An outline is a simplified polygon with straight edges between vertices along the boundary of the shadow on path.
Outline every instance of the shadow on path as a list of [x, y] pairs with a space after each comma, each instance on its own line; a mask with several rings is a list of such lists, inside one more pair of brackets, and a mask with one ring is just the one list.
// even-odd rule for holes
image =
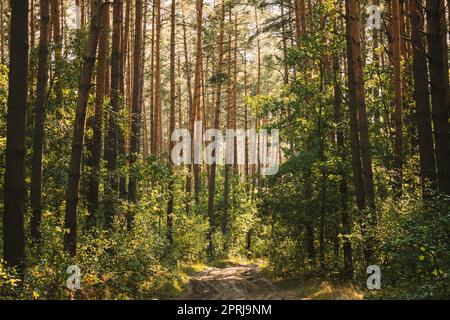
[[308, 281], [296, 287], [287, 289], [282, 288], [270, 280], [261, 275], [259, 266], [255, 264], [248, 264], [222, 268], [207, 267], [202, 271], [195, 273], [190, 279], [188, 292], [179, 299], [190, 300], [303, 300], [317, 299], [346, 300], [353, 300], [362, 299], [362, 295], [352, 287], [334, 288], [326, 282], [322, 282]]

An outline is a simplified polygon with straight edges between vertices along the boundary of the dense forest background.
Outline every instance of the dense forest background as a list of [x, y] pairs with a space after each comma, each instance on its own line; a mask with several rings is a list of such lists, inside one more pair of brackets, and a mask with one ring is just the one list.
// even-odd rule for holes
[[[0, 0], [0, 210], [4, 213], [1, 225], [0, 299], [124, 299], [173, 298], [183, 291], [187, 267], [233, 260], [261, 261], [266, 274], [274, 279], [327, 279], [332, 282], [354, 284], [371, 298], [450, 298], [450, 157], [448, 44], [449, 0], [199, 0], [173, 1], [113, 0]], [[174, 165], [170, 156], [175, 142], [169, 138], [176, 127], [194, 131], [195, 121], [203, 121], [203, 128], [280, 129], [280, 172], [272, 176], [261, 175], [262, 163], [250, 164], [246, 147], [246, 164]], [[372, 264], [381, 267], [383, 290], [365, 292], [366, 268]], [[67, 268], [73, 264], [82, 269], [82, 291], [66, 289]], [[376, 9], [380, 7], [379, 29]]]

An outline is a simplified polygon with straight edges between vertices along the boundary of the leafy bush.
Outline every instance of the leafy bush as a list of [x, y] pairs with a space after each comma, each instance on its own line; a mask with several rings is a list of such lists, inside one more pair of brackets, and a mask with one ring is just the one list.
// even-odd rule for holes
[[400, 202], [388, 202], [384, 205], [380, 223], [377, 230], [379, 246], [381, 257], [384, 283], [387, 288], [387, 294], [402, 298], [416, 298], [420, 299], [433, 298], [450, 298], [450, 253], [448, 244], [450, 243], [450, 199], [437, 196], [433, 199], [426, 202], [413, 197], [407, 197]]
[[2, 258], [0, 258], [0, 296], [2, 299], [13, 298], [18, 291], [19, 285], [21, 281], [20, 279], [14, 270], [7, 269], [5, 264]]

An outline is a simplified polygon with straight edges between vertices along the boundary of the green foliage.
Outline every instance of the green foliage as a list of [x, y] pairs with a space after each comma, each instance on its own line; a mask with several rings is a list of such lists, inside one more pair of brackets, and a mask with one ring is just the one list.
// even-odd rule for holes
[[450, 297], [449, 281], [450, 277], [450, 253], [448, 249], [448, 245], [450, 238], [450, 199], [437, 196], [433, 200], [423, 201], [411, 195], [399, 201], [388, 201], [383, 205], [381, 219], [378, 227], [374, 232], [380, 247], [383, 275], [383, 280], [387, 289], [388, 295], [400, 298], [416, 299], [445, 298]]
[[189, 216], [185, 215], [179, 215], [175, 217], [174, 224], [175, 227], [174, 234], [175, 239], [172, 253], [175, 260], [185, 263], [194, 263], [200, 261], [205, 261], [206, 257], [206, 251], [208, 246], [208, 242], [206, 236], [209, 229], [209, 223], [204, 215], [194, 214]]
[[[282, 58], [273, 55], [265, 56], [265, 64], [274, 68], [296, 68], [297, 75], [277, 93], [248, 97], [247, 104], [251, 109], [260, 111], [262, 118], [276, 119], [269, 126], [279, 128], [285, 160], [276, 176], [269, 178], [261, 189], [259, 214], [268, 231], [264, 236], [267, 248], [266, 255], [269, 259], [268, 269], [274, 276], [291, 277], [323, 277], [338, 280], [344, 279], [342, 213], [348, 213], [351, 230], [347, 236], [351, 244], [354, 273], [353, 281], [365, 289], [367, 263], [364, 256], [367, 239], [374, 239], [376, 260], [382, 271], [383, 291], [367, 296], [397, 298], [449, 298], [449, 208], [448, 199], [437, 196], [430, 200], [422, 200], [417, 149], [417, 135], [414, 119], [413, 85], [405, 85], [403, 91], [405, 125], [404, 136], [403, 195], [399, 197], [395, 188], [394, 136], [391, 112], [394, 95], [393, 70], [391, 64], [372, 60], [372, 38], [367, 43], [367, 62], [364, 69], [365, 98], [368, 117], [377, 205], [377, 226], [368, 225], [367, 212], [361, 212], [356, 208], [353, 185], [349, 130], [348, 91], [345, 74], [340, 69], [332, 71], [333, 58], [345, 52], [345, 29], [335, 23], [336, 16], [335, 1], [324, 1], [314, 7], [312, 27], [302, 35], [298, 46], [287, 47]], [[280, 16], [275, 16], [265, 27], [266, 31], [275, 32], [281, 30]], [[411, 83], [410, 61], [402, 61], [402, 73], [406, 83]], [[341, 89], [340, 122], [336, 124], [336, 84]], [[337, 128], [344, 135], [344, 146], [337, 146]], [[308, 240], [312, 240], [313, 260], [308, 255]], [[309, 239], [307, 227], [312, 228], [313, 237]], [[375, 54], [385, 54], [381, 45]], [[343, 194], [342, 181], [346, 186]], [[346, 209], [341, 205], [345, 201]]]
[[[254, 15], [253, 10], [238, 1], [225, 1], [226, 9], [242, 10], [237, 15], [239, 48], [236, 75], [238, 93], [245, 92], [245, 97], [237, 96], [239, 122], [245, 104], [248, 128], [259, 124], [264, 129], [279, 128], [283, 160], [278, 175], [262, 178], [258, 173], [247, 181], [230, 169], [227, 217], [225, 222], [225, 171], [223, 166], [217, 167], [213, 210], [216, 224], [213, 234], [208, 215], [208, 166], [200, 166], [200, 191], [197, 199], [186, 191], [186, 181], [193, 178], [187, 167], [170, 167], [167, 153], [142, 159], [139, 155], [119, 156], [117, 172], [107, 171], [104, 159], [99, 173], [100, 195], [96, 226], [90, 229], [86, 226], [87, 210], [87, 178], [94, 172], [86, 165], [88, 151], [84, 150], [78, 214], [77, 256], [69, 257], [63, 249], [65, 197], [80, 70], [87, 38], [87, 30], [64, 31], [64, 57], [59, 61], [50, 59], [43, 162], [42, 240], [36, 243], [29, 240], [30, 210], [25, 213], [26, 239], [26, 270], [23, 279], [0, 259], [0, 299], [147, 299], [176, 297], [184, 291], [187, 277], [209, 262], [219, 267], [229, 265], [231, 261], [260, 258], [269, 260], [264, 272], [274, 277], [293, 278], [316, 277], [343, 280], [343, 243], [346, 238], [351, 243], [355, 284], [365, 284], [366, 274], [365, 248], [368, 238], [373, 239], [376, 262], [382, 269], [383, 291], [366, 295], [371, 298], [450, 298], [450, 199], [436, 195], [424, 201], [420, 192], [419, 161], [417, 153], [410, 61], [402, 61], [405, 138], [402, 196], [396, 195], [392, 104], [394, 97], [393, 66], [373, 60], [373, 55], [387, 55], [384, 48], [372, 49], [373, 39], [369, 36], [364, 44], [364, 82], [377, 204], [377, 225], [368, 229], [367, 212], [360, 212], [355, 205], [349, 133], [349, 91], [344, 68], [345, 32], [336, 0], [324, 0], [313, 3], [306, 32], [302, 31], [300, 39], [295, 39], [293, 27], [295, 17], [291, 7], [286, 15], [268, 14], [262, 10], [280, 6], [280, 1], [252, 1], [248, 3], [261, 9], [259, 31], [250, 23], [240, 22]], [[205, 83], [204, 116], [211, 123], [213, 115], [209, 99], [212, 88], [231, 83], [232, 75], [215, 70], [218, 54], [224, 55], [223, 71], [232, 66], [225, 55], [230, 52], [235, 25], [226, 17], [221, 31], [222, 7], [209, 8], [203, 34]], [[138, 180], [136, 203], [130, 203], [125, 196], [115, 202], [116, 213], [112, 230], [104, 227], [105, 182], [112, 175]], [[3, 180], [5, 163], [8, 68], [0, 64], [0, 212], [3, 212]], [[103, 133], [107, 132], [108, 117], [117, 116], [121, 133], [129, 137], [129, 111], [122, 96], [120, 114], [113, 114], [108, 96], [104, 102]], [[27, 108], [26, 183], [30, 184], [30, 164], [33, 139], [34, 95], [30, 94]], [[66, 287], [67, 269], [70, 265], [80, 266], [82, 291], [71, 291]], [[34, 93], [38, 54], [37, 48], [32, 48], [30, 55], [30, 92]], [[88, 119], [94, 115], [95, 86], [91, 87], [87, 115]], [[224, 53], [216, 52], [220, 31], [224, 32]], [[166, 110], [169, 101], [168, 86], [162, 86], [162, 100]], [[349, 215], [350, 230], [344, 236], [343, 215]], [[222, 109], [229, 97], [231, 87], [223, 89]], [[170, 74], [165, 66], [162, 71], [162, 83], [169, 82]], [[57, 46], [49, 42], [50, 57], [55, 57]], [[87, 126], [85, 141], [92, 140], [93, 130]], [[167, 211], [169, 199], [175, 200], [170, 218]], [[153, 74], [144, 70], [145, 81], [153, 80]], [[190, 26], [195, 19], [193, 14], [183, 22]], [[168, 55], [162, 54], [162, 66], [168, 65]], [[222, 126], [227, 120], [228, 112], [221, 112]], [[61, 84], [62, 96], [60, 101], [55, 85]], [[343, 137], [343, 146], [337, 143], [338, 130]], [[256, 53], [261, 54], [259, 64], [255, 69]], [[168, 228], [168, 218], [173, 220], [173, 231]], [[259, 44], [258, 53], [253, 47], [256, 38]], [[130, 168], [129, 156], [137, 159]], [[292, 41], [277, 41], [281, 30], [283, 39]], [[242, 70], [246, 63], [244, 88]], [[284, 76], [282, 85], [277, 72]], [[172, 231], [173, 242], [167, 238]], [[256, 70], [261, 71], [256, 82]], [[132, 220], [132, 229], [126, 226]], [[188, 31], [187, 42], [192, 40]]]
[[0, 258], [0, 298], [5, 299], [14, 297], [14, 293], [18, 290], [21, 280], [14, 270], [7, 269], [3, 259]]

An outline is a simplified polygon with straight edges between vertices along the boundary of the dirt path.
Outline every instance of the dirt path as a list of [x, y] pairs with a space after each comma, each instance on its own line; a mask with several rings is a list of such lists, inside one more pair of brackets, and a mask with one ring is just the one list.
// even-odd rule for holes
[[259, 266], [255, 264], [248, 264], [222, 268], [207, 267], [202, 271], [196, 273], [190, 279], [188, 293], [180, 298], [190, 300], [284, 300], [315, 299], [361, 299], [362, 297], [357, 291], [352, 288], [335, 288], [324, 282], [319, 283], [315, 282], [304, 283], [303, 285], [288, 289], [282, 288], [261, 275]]

